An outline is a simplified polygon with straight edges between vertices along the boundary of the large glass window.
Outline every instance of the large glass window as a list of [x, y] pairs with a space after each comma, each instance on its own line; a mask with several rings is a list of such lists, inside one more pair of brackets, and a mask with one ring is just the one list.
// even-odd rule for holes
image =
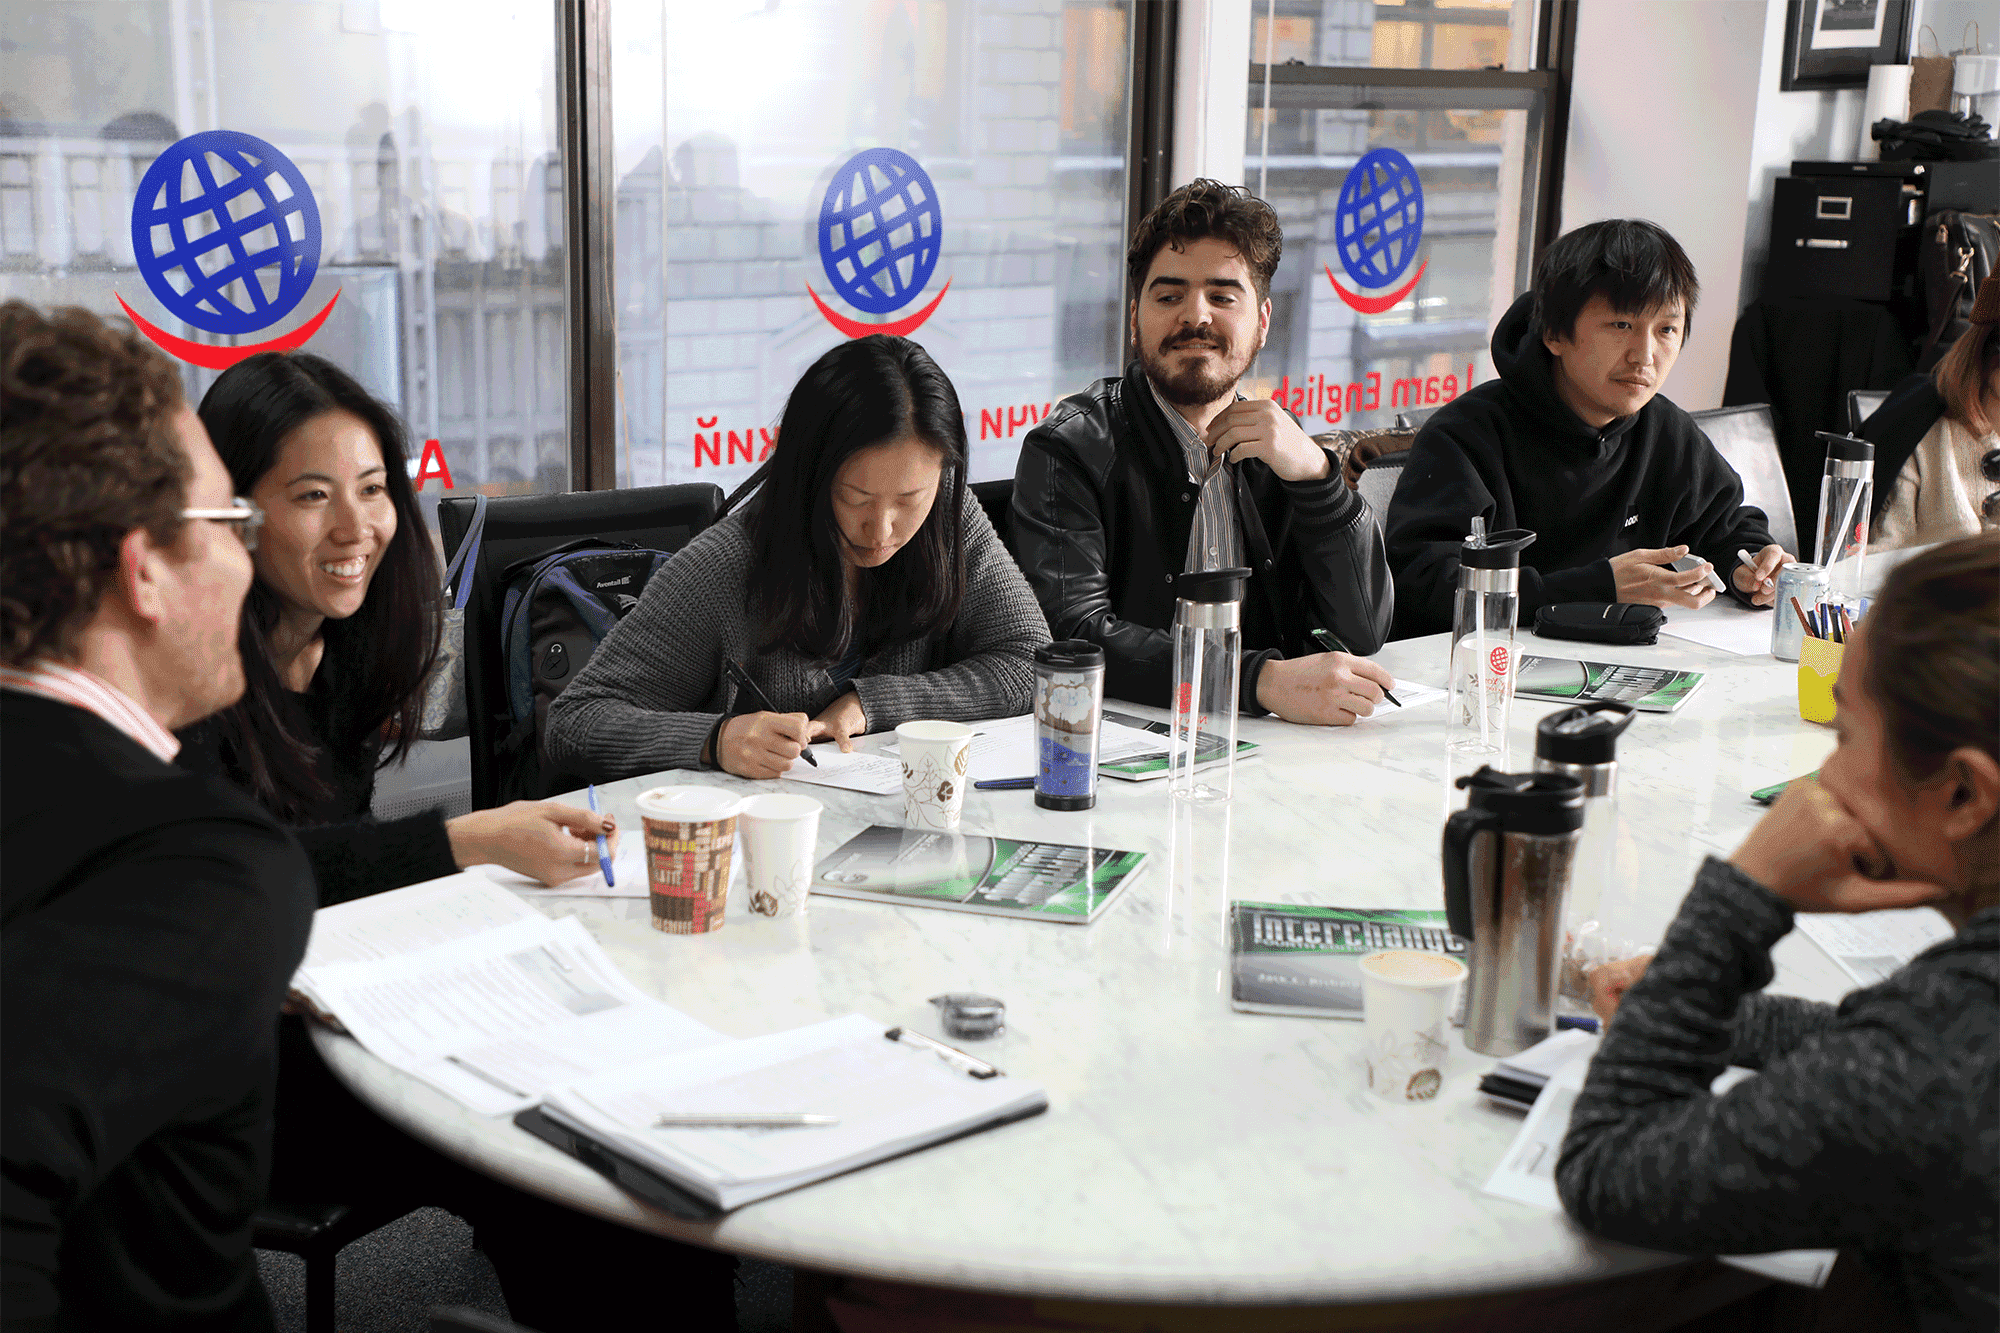
[[1247, 183], [1278, 210], [1286, 232], [1286, 253], [1274, 281], [1272, 334], [1252, 374], [1257, 392], [1281, 396], [1313, 429], [1389, 426], [1397, 413], [1435, 407], [1494, 375], [1488, 348], [1490, 329], [1527, 279], [1552, 76], [1516, 67], [1532, 47], [1531, 16], [1524, 4], [1357, 4], [1341, 0], [1257, 0], [1253, 7], [1253, 58], [1274, 62], [1252, 67], [1246, 146]]
[[[120, 301], [164, 336], [197, 345], [182, 358], [189, 391], [197, 399], [219, 371], [189, 362], [209, 349], [280, 341], [328, 311], [303, 347], [334, 360], [403, 412], [416, 446], [435, 438], [457, 494], [556, 491], [568, 488], [561, 179], [556, 130], [555, 24], [547, 4], [484, 0], [135, 0], [117, 4], [10, 0], [0, 21], [0, 295], [121, 315]], [[217, 139], [192, 137], [227, 130], [268, 143], [290, 168]], [[134, 238], [136, 204], [175, 215]], [[317, 265], [309, 284], [288, 284], [308, 251]], [[423, 489], [431, 505], [444, 488], [433, 466]], [[147, 171], [164, 157], [178, 168], [148, 183]], [[317, 245], [310, 244], [308, 213], [317, 213]], [[256, 264], [272, 248], [285, 257]]]
[[1011, 475], [1020, 438], [1050, 404], [1118, 368], [1133, 0], [1075, 0], [1036, 7], [988, 0], [721, 0], [705, 4], [617, 7], [613, 14], [621, 485], [709, 479], [728, 488], [746, 477], [767, 448], [786, 395], [806, 366], [839, 340], [875, 328], [908, 332], [952, 375], [966, 413], [974, 479]]

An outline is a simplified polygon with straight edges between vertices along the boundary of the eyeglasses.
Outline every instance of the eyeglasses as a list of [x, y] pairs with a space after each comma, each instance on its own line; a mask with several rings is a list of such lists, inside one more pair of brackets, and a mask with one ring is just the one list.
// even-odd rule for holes
[[236, 531], [246, 550], [253, 551], [257, 548], [259, 532], [266, 519], [264, 511], [248, 499], [233, 496], [230, 508], [185, 508], [180, 512], [183, 519], [202, 519], [235, 525]]
[[[1981, 505], [1982, 526], [1989, 530], [2000, 528], [2000, 488], [1987, 494]], [[2000, 447], [1986, 452], [1980, 459], [1980, 475], [1988, 482], [2000, 487]]]

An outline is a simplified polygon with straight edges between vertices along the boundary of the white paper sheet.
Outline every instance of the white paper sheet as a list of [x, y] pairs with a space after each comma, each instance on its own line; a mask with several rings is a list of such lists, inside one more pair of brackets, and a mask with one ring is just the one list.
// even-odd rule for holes
[[1445, 700], [1448, 692], [1444, 689], [1415, 682], [1399, 680], [1392, 692], [1404, 707], [1398, 709], [1395, 704], [1384, 701], [1378, 704], [1370, 717], [1359, 719], [1358, 725], [1366, 725], [1375, 722], [1392, 720], [1400, 714]]
[[787, 780], [877, 795], [901, 794], [902, 780], [900, 765], [895, 759], [876, 753], [857, 752], [842, 753], [834, 742], [822, 742], [808, 748], [818, 762], [817, 768], [800, 759], [795, 760], [782, 776]]
[[1668, 608], [1668, 621], [1661, 631], [1664, 635], [1742, 656], [1770, 655], [1773, 611], [1767, 610], [1744, 610], [1732, 602], [1726, 604], [1720, 599], [1698, 613], [1676, 608]]
[[[1554, 1173], [1573, 1107], [1598, 1044], [1594, 1039], [1572, 1045], [1568, 1060], [1555, 1069], [1485, 1187], [1488, 1194], [1555, 1211], [1561, 1211]], [[1784, 1251], [1752, 1256], [1718, 1256], [1725, 1263], [1778, 1280], [1815, 1288], [1824, 1286], [1837, 1255], [1836, 1249]], [[1753, 1071], [1731, 1067], [1713, 1081], [1711, 1091], [1717, 1094], [1754, 1075]], [[1511, 1059], [1520, 1060], [1543, 1049], [1538, 1047]], [[1546, 1066], [1546, 1058], [1535, 1063]]]
[[613, 857], [613, 875], [616, 884], [607, 885], [593, 857], [591, 869], [577, 878], [556, 886], [546, 886], [540, 881], [496, 865], [483, 866], [476, 869], [494, 883], [508, 890], [553, 896], [616, 898], [648, 898], [649, 892], [646, 875], [643, 832], [635, 830], [625, 832]]
[[1955, 934], [1948, 922], [1932, 908], [1884, 910], [1860, 914], [1801, 913], [1794, 919], [1799, 930], [1821, 947], [1858, 985], [1869, 986], [1886, 979], [1925, 949]]
[[541, 915], [479, 871], [466, 873], [369, 896], [316, 911], [301, 971], [333, 963], [380, 959], [478, 935], [488, 929]]

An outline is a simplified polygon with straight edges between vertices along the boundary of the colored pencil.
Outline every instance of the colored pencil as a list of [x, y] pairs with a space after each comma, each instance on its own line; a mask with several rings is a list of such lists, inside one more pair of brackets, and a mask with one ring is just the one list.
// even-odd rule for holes
[[1806, 635], [1810, 637], [1818, 637], [1811, 623], [1796, 596], [1791, 596], [1789, 600], [1791, 606], [1798, 618]]

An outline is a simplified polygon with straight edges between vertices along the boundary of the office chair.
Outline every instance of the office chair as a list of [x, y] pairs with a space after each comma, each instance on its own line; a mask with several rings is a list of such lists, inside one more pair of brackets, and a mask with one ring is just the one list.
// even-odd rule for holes
[[1852, 390], [1847, 394], [1848, 414], [1848, 430], [1850, 434], [1858, 434], [1866, 420], [1879, 408], [1889, 395], [1889, 390]]
[[506, 1319], [463, 1307], [435, 1308], [428, 1315], [428, 1333], [536, 1333], [532, 1329]]
[[1012, 477], [972, 483], [970, 489], [985, 511], [1003, 545], [1008, 547], [1011, 521], [1011, 501], [1015, 483]]
[[[630, 543], [672, 553], [714, 521], [724, 496], [720, 488], [707, 482], [665, 486], [500, 498], [490, 501], [465, 616], [465, 661], [473, 809], [486, 809], [498, 804], [503, 769], [497, 747], [506, 736], [507, 684], [500, 634], [505, 592], [501, 579], [509, 567], [582, 537]], [[447, 554], [455, 552], [473, 513], [474, 497], [445, 497], [438, 506], [439, 524]]]
[[1378, 528], [1386, 528], [1386, 519], [1392, 495], [1410, 456], [1410, 450], [1404, 450], [1382, 455], [1370, 461], [1360, 475], [1357, 490], [1368, 503]]
[[325, 1204], [291, 1204], [270, 1200], [253, 1215], [253, 1247], [297, 1254], [305, 1263], [305, 1333], [335, 1333], [335, 1302], [338, 1253], [347, 1245], [423, 1206], [420, 1201], [363, 1205]]
[[1418, 431], [1438, 409], [1434, 407], [1414, 409], [1396, 413], [1395, 425], [1398, 430]]
[[1764, 511], [1773, 540], [1786, 550], [1806, 559], [1812, 553], [1800, 550], [1798, 532], [1790, 493], [1779, 451], [1773, 418], [1769, 404], [1750, 404], [1689, 413], [1697, 425], [1738, 474], [1744, 489], [1744, 502]]

